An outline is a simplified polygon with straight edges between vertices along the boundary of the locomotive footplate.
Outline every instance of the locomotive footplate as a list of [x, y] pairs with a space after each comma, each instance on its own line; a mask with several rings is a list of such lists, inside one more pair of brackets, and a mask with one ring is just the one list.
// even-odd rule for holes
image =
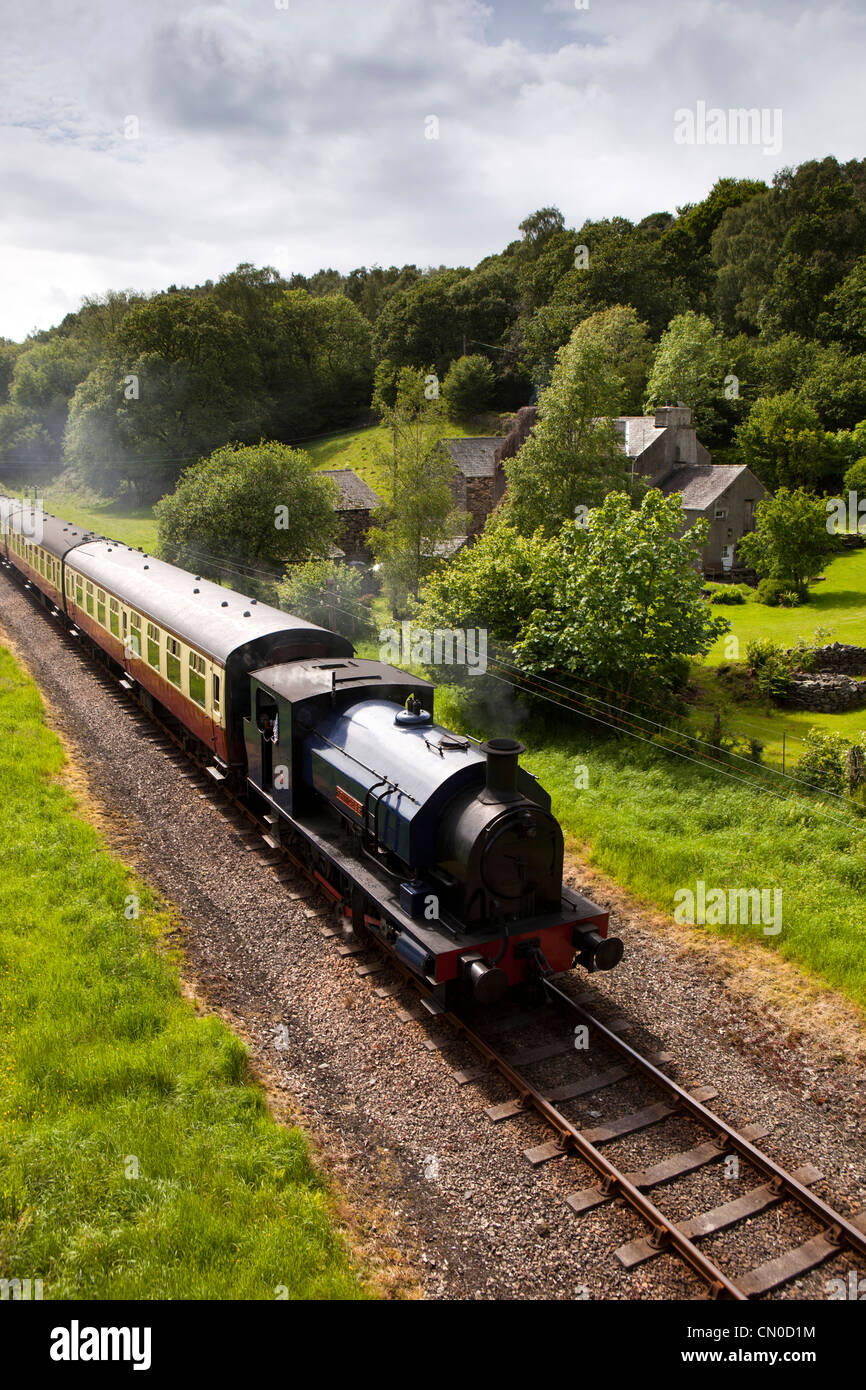
[[[412, 917], [400, 906], [399, 883], [392, 890], [334, 826], [328, 817], [298, 819], [286, 817], [299, 834], [340, 872], [344, 879], [344, 903], [352, 918], [360, 920], [358, 893], [362, 893], [381, 919], [381, 927], [366, 923], [404, 962], [438, 991], [463, 978], [466, 965], [485, 972], [488, 967], [504, 975], [506, 987], [515, 986], [540, 973], [558, 974], [573, 967], [576, 957], [590, 967], [599, 943], [607, 944], [608, 912], [571, 889], [563, 888], [561, 911], [465, 933], [453, 919], [427, 921]], [[541, 973], [539, 954], [548, 968]]]

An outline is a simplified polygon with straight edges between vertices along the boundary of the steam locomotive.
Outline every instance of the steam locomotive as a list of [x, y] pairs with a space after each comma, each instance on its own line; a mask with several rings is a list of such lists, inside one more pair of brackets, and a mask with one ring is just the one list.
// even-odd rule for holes
[[474, 741], [434, 722], [434, 686], [391, 665], [358, 657], [346, 638], [9, 498], [0, 497], [0, 558], [85, 647], [99, 655], [147, 708], [174, 722], [215, 780], [250, 798], [265, 815], [270, 845], [290, 844], [359, 935], [376, 936], [447, 1007], [469, 996], [483, 1006], [528, 983], [581, 964], [589, 970], [613, 968], [622, 957], [622, 942], [608, 936], [608, 913], [562, 884], [563, 836], [546, 793], [518, 761], [524, 747], [509, 737]]

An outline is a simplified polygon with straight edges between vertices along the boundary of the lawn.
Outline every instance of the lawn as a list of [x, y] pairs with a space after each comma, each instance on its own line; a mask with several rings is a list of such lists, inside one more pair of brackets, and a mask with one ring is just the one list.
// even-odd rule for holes
[[65, 761], [61, 744], [44, 723], [38, 689], [0, 647], [0, 974], [0, 1278], [42, 1279], [45, 1299], [355, 1299], [369, 1296], [336, 1224], [327, 1185], [311, 1161], [305, 1136], [272, 1120], [262, 1090], [248, 1077], [245, 1047], [217, 1018], [200, 1016], [180, 991], [177, 961], [164, 944], [169, 922], [146, 889], [104, 847], [58, 779]]
[[515, 700], [499, 688], [495, 708], [482, 714], [457, 687], [439, 687], [436, 717], [447, 726], [482, 737], [515, 733], [528, 748], [521, 761], [553, 796], [553, 807], [572, 849], [586, 853], [588, 860], [630, 890], [669, 913], [674, 911], [676, 890], [695, 887], [700, 878], [708, 887], [782, 889], [783, 929], [778, 935], [764, 936], [760, 926], [708, 926], [703, 929], [759, 942], [866, 1007], [866, 919], [864, 915], [866, 824], [838, 803], [791, 795], [779, 798], [737, 783], [720, 770], [696, 765], [628, 738], [604, 738], [553, 712], [524, 719]]
[[[740, 605], [714, 605], [713, 612], [728, 619], [739, 644], [739, 659], [744, 661], [748, 642], [767, 636], [787, 647], [795, 645], [798, 638], [811, 639], [819, 631], [823, 642], [837, 641], [866, 646], [866, 549], [832, 558], [827, 565], [824, 578], [812, 586], [810, 602], [797, 608], [770, 607], [753, 601]], [[716, 642], [704, 662], [693, 667], [693, 679], [700, 692], [700, 710], [689, 720], [693, 729], [708, 727], [713, 711], [720, 710], [722, 732], [758, 739], [764, 746], [763, 760], [770, 766], [782, 767], [784, 733], [785, 769], [790, 773], [803, 750], [803, 737], [810, 727], [839, 732], [853, 741], [860, 741], [866, 725], [866, 708], [839, 714], [784, 710], [759, 701], [732, 700], [731, 691], [717, 675], [717, 667], [726, 661], [725, 636]]]
[[[866, 646], [866, 548], [834, 557], [827, 564], [824, 578], [811, 586], [809, 603], [795, 608], [775, 608], [752, 601], [741, 605], [714, 606], [713, 612], [730, 619], [732, 633], [739, 639], [741, 656], [745, 655], [746, 644], [753, 639], [768, 636], [787, 646], [793, 645], [799, 636], [810, 637], [816, 629], [829, 630], [828, 640]], [[708, 664], [717, 665], [726, 660], [725, 641], [724, 636], [716, 642], [706, 658]]]

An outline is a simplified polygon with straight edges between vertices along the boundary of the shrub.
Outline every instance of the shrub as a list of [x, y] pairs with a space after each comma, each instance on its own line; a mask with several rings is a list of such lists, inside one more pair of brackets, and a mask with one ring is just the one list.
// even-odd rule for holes
[[843, 479], [844, 489], [856, 492], [862, 496], [866, 496], [866, 457], [858, 459], [845, 473]]
[[749, 586], [725, 586], [714, 592], [710, 596], [710, 602], [715, 605], [729, 605], [744, 604], [747, 600], [745, 595], [741, 590]]
[[371, 636], [376, 629], [371, 615], [365, 608], [361, 590], [368, 587], [368, 577], [363, 578], [356, 567], [331, 561], [313, 561], [290, 566], [278, 587], [279, 601], [284, 608], [298, 616], [354, 640]]
[[838, 732], [825, 732], [813, 727], [805, 735], [806, 750], [796, 765], [796, 775], [802, 780], [820, 789], [839, 794], [844, 793], [846, 775], [845, 771], [848, 741]]
[[746, 650], [746, 661], [751, 676], [761, 692], [769, 698], [778, 698], [786, 694], [790, 681], [790, 676], [796, 664], [796, 657], [786, 652], [780, 645], [769, 638], [755, 639], [748, 643]]
[[764, 578], [759, 582], [756, 592], [756, 601], [767, 606], [779, 606], [781, 595], [787, 591], [785, 582], [777, 579]]
[[779, 594], [779, 606], [786, 607], [793, 607], [800, 606], [801, 600], [801, 596], [796, 590], [786, 589]]
[[744, 603], [754, 599], [755, 591], [750, 585], [743, 583], [731, 584], [708, 582], [703, 586], [703, 594], [711, 603], [728, 604]]

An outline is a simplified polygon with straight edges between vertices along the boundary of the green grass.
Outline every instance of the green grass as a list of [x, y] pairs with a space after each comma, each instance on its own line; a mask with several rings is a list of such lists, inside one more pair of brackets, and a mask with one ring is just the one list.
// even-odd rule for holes
[[[811, 727], [840, 733], [852, 742], [863, 743], [866, 729], [866, 708], [836, 714], [794, 710], [773, 706], [768, 709], [765, 701], [733, 699], [730, 690], [712, 669], [697, 673], [695, 680], [699, 690], [699, 708], [687, 721], [691, 732], [705, 738], [711, 726], [713, 711], [719, 710], [722, 733], [749, 739], [755, 738], [763, 745], [762, 760], [765, 765], [782, 770], [784, 737], [784, 771], [796, 776], [796, 762], [805, 750], [805, 735]], [[647, 709], [649, 717], [664, 718]]]
[[[0, 1278], [42, 1278], [45, 1298], [274, 1299], [283, 1288], [291, 1299], [352, 1299], [368, 1296], [337, 1228], [326, 1183], [313, 1167], [303, 1134], [280, 1127], [269, 1115], [261, 1089], [248, 1080], [245, 1047], [218, 1019], [200, 1017], [180, 993], [176, 961], [157, 945], [168, 924], [142, 885], [106, 850], [58, 779], [64, 760], [61, 744], [44, 723], [37, 688], [0, 647], [0, 1050]], [[139, 919], [126, 920], [131, 893], [140, 897]]]
[[[831, 631], [829, 639], [866, 646], [866, 549], [833, 557], [827, 564], [824, 579], [811, 586], [809, 603], [793, 608], [772, 607], [752, 601], [742, 605], [713, 606], [713, 613], [725, 617], [731, 622], [731, 633], [739, 639], [741, 657], [745, 655], [746, 644], [755, 638], [770, 637], [784, 645], [793, 645], [799, 636], [810, 637], [817, 628]], [[724, 636], [717, 640], [706, 659], [708, 665], [717, 665], [727, 660]]]
[[[819, 629], [824, 635], [821, 640], [866, 645], [866, 549], [831, 558], [826, 568], [824, 579], [812, 586], [810, 602], [795, 608], [776, 608], [750, 601], [742, 605], [715, 605], [712, 612], [728, 619], [732, 625], [731, 634], [738, 639], [739, 661], [745, 660], [746, 646], [752, 639], [768, 637], [785, 646], [793, 646], [800, 637], [809, 640]], [[713, 710], [720, 710], [722, 732], [756, 738], [764, 744], [763, 761], [770, 766], [782, 768], [782, 735], [785, 735], [785, 771], [795, 771], [796, 761], [804, 750], [803, 737], [810, 727], [839, 732], [853, 741], [859, 741], [866, 726], [866, 709], [837, 714], [767, 708], [766, 702], [738, 699], [717, 673], [718, 666], [727, 661], [725, 636], [717, 640], [704, 662], [693, 667], [693, 680], [699, 691], [699, 710], [689, 720], [692, 730], [709, 728]]]
[[[825, 802], [791, 795], [781, 800], [735, 782], [715, 770], [696, 766], [629, 739], [604, 739], [554, 715], [513, 723], [514, 704], [480, 716], [456, 687], [438, 687], [437, 718], [446, 725], [481, 737], [515, 732], [528, 749], [521, 761], [553, 796], [553, 807], [572, 849], [582, 849], [594, 865], [639, 896], [672, 914], [677, 888], [694, 888], [699, 878], [709, 887], [782, 889], [783, 929], [778, 936], [764, 936], [760, 925], [702, 928], [755, 942], [793, 962], [866, 1008], [866, 854], [866, 823], [828, 797]], [[587, 770], [588, 786], [578, 791], [574, 783], [580, 767]]]

